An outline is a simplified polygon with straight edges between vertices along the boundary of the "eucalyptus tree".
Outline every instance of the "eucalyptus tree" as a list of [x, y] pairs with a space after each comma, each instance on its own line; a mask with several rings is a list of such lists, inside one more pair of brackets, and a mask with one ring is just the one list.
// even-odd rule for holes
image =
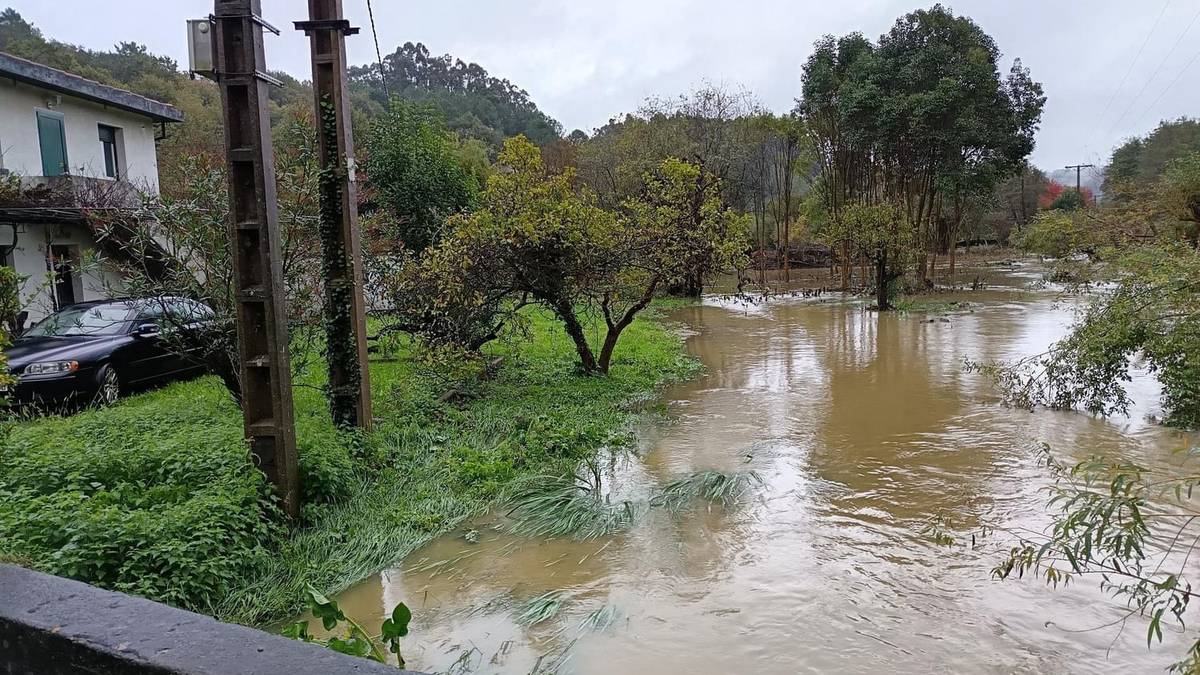
[[[998, 67], [1000, 52], [991, 37], [969, 18], [957, 16], [941, 5], [903, 15], [875, 46], [859, 34], [821, 38], [804, 68], [803, 97], [798, 105], [820, 158], [826, 207], [835, 223], [848, 204], [890, 203], [898, 206], [918, 248], [917, 272], [925, 280], [938, 253], [953, 249], [968, 201], [986, 196], [1002, 178], [1017, 172], [1032, 148], [1045, 97], [1018, 59], [1004, 78]], [[849, 254], [852, 240], [845, 237], [841, 246], [843, 255]]]
[[875, 46], [858, 32], [837, 38], [828, 34], [817, 41], [813, 52], [803, 67], [803, 89], [796, 110], [804, 122], [820, 171], [820, 179], [816, 184], [828, 218], [827, 234], [828, 242], [841, 264], [842, 289], [849, 288], [849, 275], [856, 252], [855, 234], [843, 219], [844, 209], [855, 204], [864, 204], [879, 200], [874, 181], [877, 173], [869, 123], [865, 116], [858, 113], [863, 95], [869, 85], [868, 77], [874, 58]]

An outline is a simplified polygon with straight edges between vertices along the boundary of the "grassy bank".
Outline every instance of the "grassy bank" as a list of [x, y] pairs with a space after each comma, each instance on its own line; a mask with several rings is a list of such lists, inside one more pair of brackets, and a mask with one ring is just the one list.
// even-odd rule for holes
[[303, 387], [296, 390], [296, 421], [306, 505], [301, 524], [283, 526], [260, 474], [252, 470], [241, 436], [240, 414], [214, 377], [182, 383], [68, 418], [47, 418], [15, 424], [0, 449], [0, 558], [244, 623], [261, 624], [281, 619], [299, 608], [305, 583], [333, 593], [384, 567], [490, 505], [520, 478], [541, 473], [570, 473], [580, 459], [626, 437], [640, 401], [649, 399], [664, 381], [687, 376], [695, 367], [676, 335], [656, 320], [639, 319], [622, 338], [610, 377], [578, 376], [570, 341], [548, 316], [532, 313], [528, 339], [493, 345], [489, 351], [505, 359], [493, 378], [476, 382], [451, 404], [438, 400], [449, 385], [445, 370], [427, 365], [408, 344], [398, 345], [392, 359], [371, 363], [378, 428], [363, 437], [335, 432], [319, 391]]

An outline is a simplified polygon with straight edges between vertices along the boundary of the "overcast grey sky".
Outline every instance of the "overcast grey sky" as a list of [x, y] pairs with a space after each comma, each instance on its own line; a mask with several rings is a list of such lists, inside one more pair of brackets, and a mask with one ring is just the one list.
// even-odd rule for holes
[[[540, 107], [570, 129], [590, 130], [617, 114], [634, 110], [647, 96], [678, 94], [706, 80], [749, 88], [767, 108], [787, 111], [799, 93], [799, 69], [819, 35], [860, 31], [875, 40], [902, 13], [927, 5], [908, 0], [587, 0], [427, 1], [373, 0], [381, 46], [386, 54], [404, 41], [424, 42], [432, 52], [478, 62], [494, 75], [507, 78], [527, 90]], [[1018, 56], [1045, 87], [1048, 99], [1033, 161], [1051, 170], [1075, 162], [1104, 163], [1112, 147], [1128, 136], [1148, 132], [1161, 119], [1200, 113], [1200, 0], [964, 0], [948, 3], [957, 13], [970, 15], [995, 39], [1003, 53], [1004, 70]], [[15, 8], [51, 37], [93, 48], [107, 48], [122, 40], [134, 40], [186, 63], [185, 18], [204, 16], [213, 9], [209, 0], [6, 0]], [[304, 0], [263, 0], [265, 18], [283, 30], [283, 36], [268, 38], [268, 64], [308, 80], [307, 40], [290, 26], [306, 12]], [[344, 0], [347, 16], [364, 31], [348, 41], [352, 63], [374, 60], [365, 0]]]

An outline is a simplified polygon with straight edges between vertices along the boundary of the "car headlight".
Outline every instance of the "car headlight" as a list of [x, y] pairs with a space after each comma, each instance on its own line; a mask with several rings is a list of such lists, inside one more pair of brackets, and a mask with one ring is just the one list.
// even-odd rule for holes
[[34, 363], [25, 367], [23, 374], [30, 375], [63, 374], [74, 372], [79, 369], [79, 362], [73, 361], [58, 361]]

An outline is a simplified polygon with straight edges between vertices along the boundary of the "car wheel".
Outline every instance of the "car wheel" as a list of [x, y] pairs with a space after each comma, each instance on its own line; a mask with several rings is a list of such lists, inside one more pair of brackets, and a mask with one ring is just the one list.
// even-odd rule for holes
[[104, 365], [98, 376], [98, 388], [95, 399], [96, 405], [105, 406], [113, 404], [119, 399], [121, 392], [120, 379], [115, 369], [110, 365]]

